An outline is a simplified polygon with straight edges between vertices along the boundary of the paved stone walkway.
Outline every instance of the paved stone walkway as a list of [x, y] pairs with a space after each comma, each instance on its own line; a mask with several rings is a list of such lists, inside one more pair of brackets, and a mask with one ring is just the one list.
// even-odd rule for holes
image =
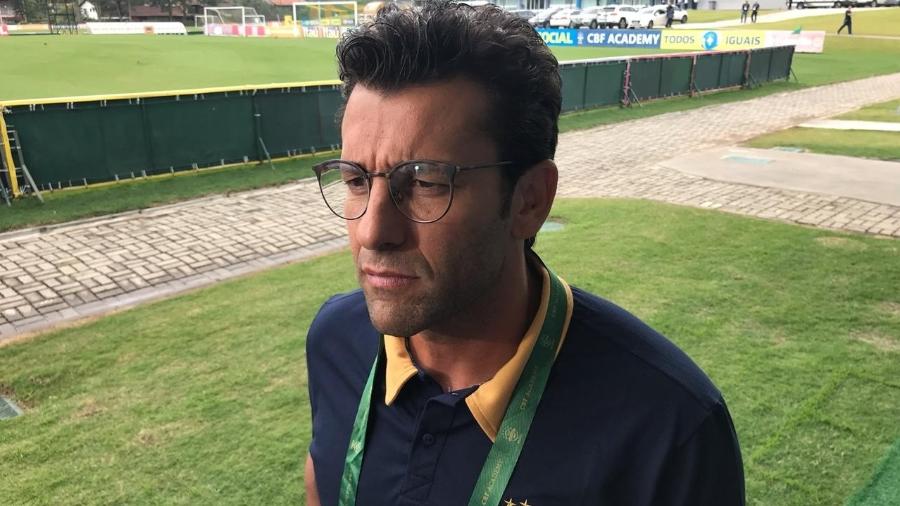
[[[0, 342], [65, 322], [138, 304], [279, 264], [306, 258], [346, 246], [344, 224], [330, 215], [312, 182], [303, 182], [278, 188], [207, 198], [160, 208], [38, 230], [0, 234]], [[891, 75], [648, 118], [562, 135], [557, 160], [561, 170], [560, 196], [610, 196], [646, 198], [839, 229], [900, 237], [900, 208], [846, 198], [714, 181], [663, 168], [657, 164], [677, 154], [734, 143], [763, 133], [900, 97], [900, 73]]]
[[784, 129], [810, 120], [844, 113], [865, 105], [900, 98], [900, 73], [868, 79], [767, 96], [751, 100], [669, 114], [562, 135], [557, 161], [561, 171], [560, 196], [606, 196], [645, 198], [830, 228], [900, 237], [900, 208], [843, 197], [744, 185], [710, 180], [661, 167], [658, 163], [680, 154], [734, 144], [768, 132]]

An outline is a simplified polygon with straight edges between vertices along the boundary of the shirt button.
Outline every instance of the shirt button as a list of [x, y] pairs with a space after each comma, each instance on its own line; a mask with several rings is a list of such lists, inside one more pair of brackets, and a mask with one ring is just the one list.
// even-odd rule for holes
[[430, 446], [435, 443], [435, 438], [432, 434], [428, 433], [427, 433], [422, 436], [422, 441], [425, 446]]

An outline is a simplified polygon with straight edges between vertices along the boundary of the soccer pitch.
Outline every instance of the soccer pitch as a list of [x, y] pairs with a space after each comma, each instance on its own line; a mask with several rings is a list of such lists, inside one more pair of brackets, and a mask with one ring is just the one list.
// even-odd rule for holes
[[[144, 36], [136, 35], [114, 36], [13, 36], [0, 39], [0, 60], [3, 64], [3, 74], [0, 80], [0, 100], [124, 93], [337, 79], [335, 56], [336, 39], [291, 39], [188, 36]], [[567, 60], [658, 52], [654, 50], [595, 48], [554, 48], [560, 60]]]

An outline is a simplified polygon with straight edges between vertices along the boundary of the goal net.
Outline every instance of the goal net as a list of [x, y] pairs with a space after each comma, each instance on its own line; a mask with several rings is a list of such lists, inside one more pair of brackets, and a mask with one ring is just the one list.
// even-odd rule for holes
[[265, 16], [258, 14], [254, 8], [250, 7], [239, 7], [204, 7], [203, 15], [195, 17], [195, 22], [197, 26], [218, 25], [238, 25], [242, 27], [248, 25], [264, 25], [266, 21]]
[[339, 30], [353, 27], [358, 24], [358, 3], [350, 1], [338, 1], [329, 0], [325, 1], [316, 1], [296, 2], [292, 4], [292, 11], [294, 23], [306, 28], [331, 28]]

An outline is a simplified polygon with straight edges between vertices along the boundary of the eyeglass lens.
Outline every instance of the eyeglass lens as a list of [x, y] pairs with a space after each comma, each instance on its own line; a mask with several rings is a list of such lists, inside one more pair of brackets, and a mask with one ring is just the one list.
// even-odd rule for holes
[[[455, 170], [453, 166], [429, 162], [412, 162], [395, 167], [387, 176], [391, 197], [398, 209], [409, 219], [419, 222], [430, 222], [441, 218], [449, 208], [452, 197], [452, 181]], [[379, 175], [371, 176], [358, 167], [344, 162], [333, 162], [323, 166], [319, 172], [319, 181], [323, 197], [331, 210], [340, 217], [351, 220], [361, 217], [367, 209], [370, 191], [370, 181]]]

